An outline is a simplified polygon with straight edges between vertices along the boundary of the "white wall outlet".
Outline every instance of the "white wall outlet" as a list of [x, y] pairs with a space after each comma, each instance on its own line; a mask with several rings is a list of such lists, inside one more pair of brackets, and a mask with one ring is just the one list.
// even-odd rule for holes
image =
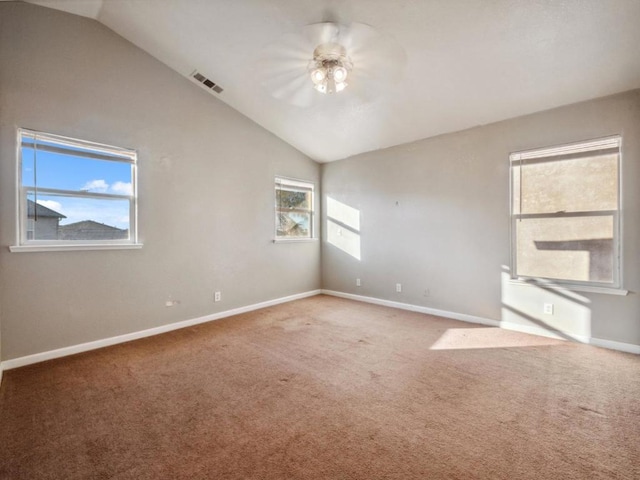
[[429, 289], [425, 289], [424, 292], [423, 296], [425, 297], [429, 297], [430, 295], [430, 291]]
[[221, 301], [221, 293], [220, 291], [216, 291], [215, 293], [214, 291], [214, 301], [217, 302]]
[[544, 303], [544, 305], [543, 310], [544, 314], [553, 315], [554, 311], [554, 305], [551, 303]]
[[358, 278], [356, 280], [356, 286], [359, 286], [357, 287], [361, 286], [361, 280], [362, 279]]
[[396, 291], [397, 293], [401, 293], [402, 291], [402, 285], [399, 283], [397, 283], [396, 286]]

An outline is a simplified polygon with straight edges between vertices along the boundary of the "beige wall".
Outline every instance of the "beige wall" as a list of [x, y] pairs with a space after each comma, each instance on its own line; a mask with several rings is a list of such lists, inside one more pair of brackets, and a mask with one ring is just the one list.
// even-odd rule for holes
[[[0, 226], [0, 272], [2, 315], [2, 360], [10, 359], [136, 331], [320, 288], [320, 242], [274, 244], [274, 176], [281, 175], [319, 182], [319, 165], [95, 21], [28, 4], [0, 1]], [[7, 247], [15, 243], [15, 139], [17, 126], [136, 149], [139, 157], [139, 231], [143, 250], [10, 253]], [[222, 302], [213, 303], [213, 290], [222, 290]], [[169, 297], [181, 303], [169, 309], [163, 305]]]
[[[640, 191], [640, 90], [625, 93], [366, 154], [323, 166], [323, 288], [390, 300], [523, 325], [566, 332], [570, 336], [590, 337], [640, 345]], [[504, 269], [510, 265], [509, 200], [509, 152], [591, 139], [614, 134], [622, 134], [623, 286], [631, 292], [627, 297], [596, 293], [550, 292], [536, 287], [513, 285]], [[554, 303], [554, 315], [543, 314], [543, 303]], [[395, 283], [402, 283], [402, 293], [395, 293]], [[356, 288], [356, 278], [361, 278], [362, 286]]]
[[[320, 243], [273, 244], [273, 177], [280, 175], [320, 182], [318, 165], [95, 21], [27, 4], [0, 2], [0, 283], [1, 326], [0, 359], [5, 360], [150, 328], [321, 287]], [[562, 331], [640, 345], [640, 252], [640, 91], [636, 91], [362, 155], [322, 167], [323, 212], [322, 284], [324, 288]], [[548, 291], [509, 283], [504, 267], [509, 265], [509, 201], [508, 158], [509, 152], [620, 133], [623, 137], [624, 287], [632, 291], [628, 296]], [[17, 126], [137, 149], [139, 153], [140, 234], [143, 250], [30, 253], [10, 253], [7, 247], [15, 243], [15, 135]], [[547, 317], [541, 313], [544, 302], [554, 302], [556, 314]], [[223, 302], [213, 303], [213, 290], [222, 290]], [[168, 298], [181, 301], [173, 308], [163, 306]], [[403, 293], [395, 293], [395, 283], [402, 283]]]

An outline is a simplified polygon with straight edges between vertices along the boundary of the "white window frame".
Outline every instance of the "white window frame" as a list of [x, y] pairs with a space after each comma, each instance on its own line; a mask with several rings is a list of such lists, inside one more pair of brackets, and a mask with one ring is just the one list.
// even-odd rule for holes
[[[623, 290], [622, 283], [623, 273], [622, 250], [622, 170], [622, 138], [620, 134], [606, 137], [549, 147], [545, 147], [511, 153], [509, 157], [510, 163], [510, 226], [511, 248], [511, 282], [547, 287], [563, 287], [577, 291], [626, 295], [629, 291]], [[608, 150], [617, 149], [618, 162], [617, 183], [617, 211], [607, 211], [613, 215], [613, 263], [612, 282], [603, 282], [568, 280], [553, 278], [542, 278], [518, 274], [517, 255], [517, 237], [516, 224], [519, 218], [527, 216], [531, 218], [537, 214], [523, 215], [514, 210], [515, 196], [514, 177], [516, 170], [516, 166], [526, 165], [526, 160], [533, 159], [550, 158], [556, 156]], [[545, 217], [558, 218], [589, 215], [589, 212], [576, 212], [572, 213], [559, 212], [550, 214], [539, 214]]]
[[[306, 242], [315, 240], [315, 184], [310, 181], [286, 177], [279, 175], [275, 177], [274, 187], [274, 203], [275, 207], [274, 224], [274, 242]], [[278, 235], [278, 224], [277, 219], [278, 213], [282, 210], [278, 203], [277, 191], [284, 186], [288, 187], [292, 190], [299, 190], [310, 191], [311, 199], [309, 209], [299, 209], [295, 210], [287, 209], [286, 212], [297, 211], [301, 213], [309, 214], [309, 236], [303, 237], [286, 237]]]
[[[32, 252], [70, 250], [96, 250], [141, 248], [143, 244], [138, 243], [137, 172], [137, 152], [134, 150], [42, 132], [22, 128], [18, 128], [16, 147], [17, 152], [16, 199], [16, 245], [9, 247], [11, 252]], [[36, 240], [28, 238], [27, 197], [29, 192], [37, 189], [37, 193], [48, 194], [56, 194], [80, 198], [103, 199], [120, 199], [129, 201], [129, 238], [112, 240]], [[64, 147], [74, 147], [92, 151], [88, 154], [76, 155], [91, 158], [91, 153], [95, 153], [102, 160], [126, 163], [131, 166], [131, 183], [132, 189], [130, 195], [122, 194], [63, 190], [44, 186], [30, 187], [23, 186], [22, 177], [22, 143], [24, 138], [55, 143]]]

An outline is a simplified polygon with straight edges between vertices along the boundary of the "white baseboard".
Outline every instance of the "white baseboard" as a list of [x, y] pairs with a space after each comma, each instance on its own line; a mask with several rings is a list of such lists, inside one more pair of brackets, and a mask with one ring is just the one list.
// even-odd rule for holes
[[[561, 332], [556, 332], [533, 326], [523, 325], [454, 312], [370, 297], [328, 290], [314, 290], [272, 300], [192, 319], [160, 326], [145, 330], [39, 353], [7, 360], [0, 363], [0, 383], [2, 379], [3, 371], [92, 350], [164, 333], [171, 331], [196, 325], [300, 299], [322, 294], [395, 308], [438, 316], [467, 322], [502, 328], [559, 339], [566, 339], [568, 334]], [[582, 336], [570, 335], [572, 339], [578, 342], [634, 354], [640, 354], [640, 345]]]
[[448, 318], [473, 323], [502, 328], [515, 331], [557, 339], [565, 340], [569, 339], [577, 342], [619, 351], [636, 354], [640, 354], [640, 345], [626, 343], [590, 337], [576, 335], [563, 332], [545, 329], [537, 326], [520, 324], [453, 312], [376, 298], [329, 290], [322, 290], [323, 294], [369, 303]]
[[600, 347], [635, 354], [640, 355], [640, 345], [638, 345], [597, 338], [590, 338], [589, 344]]
[[101, 348], [130, 341], [152, 336], [183, 328], [224, 318], [292, 301], [321, 294], [321, 290], [313, 290], [306, 292], [258, 303], [192, 319], [169, 324], [149, 329], [76, 345], [7, 360], [0, 363], [0, 377], [2, 370], [8, 370], [45, 361]]
[[323, 294], [374, 304], [405, 310], [428, 314], [448, 318], [496, 327], [500, 326], [500, 321], [464, 314], [447, 311], [409, 304], [375, 298], [329, 290], [322, 290]]
[[552, 329], [547, 329], [533, 325], [526, 325], [504, 321], [500, 321], [500, 327], [506, 329], [519, 332], [561, 340], [571, 340], [580, 343], [589, 344], [590, 337], [568, 333]]

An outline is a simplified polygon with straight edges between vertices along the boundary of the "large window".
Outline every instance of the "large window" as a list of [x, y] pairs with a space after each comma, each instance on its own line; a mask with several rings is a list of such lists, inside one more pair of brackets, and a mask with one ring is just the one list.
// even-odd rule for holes
[[314, 187], [312, 183], [280, 177], [276, 177], [275, 184], [275, 206], [276, 240], [284, 240], [309, 239], [313, 238], [314, 191]]
[[567, 145], [520, 152], [511, 155], [512, 215], [512, 272], [515, 277], [530, 279], [544, 279], [566, 284], [620, 288], [619, 238], [620, 234], [620, 136]]
[[98, 246], [115, 247], [136, 244], [136, 151], [22, 129], [18, 129], [19, 156], [18, 205], [19, 245], [23, 247], [61, 247]]

